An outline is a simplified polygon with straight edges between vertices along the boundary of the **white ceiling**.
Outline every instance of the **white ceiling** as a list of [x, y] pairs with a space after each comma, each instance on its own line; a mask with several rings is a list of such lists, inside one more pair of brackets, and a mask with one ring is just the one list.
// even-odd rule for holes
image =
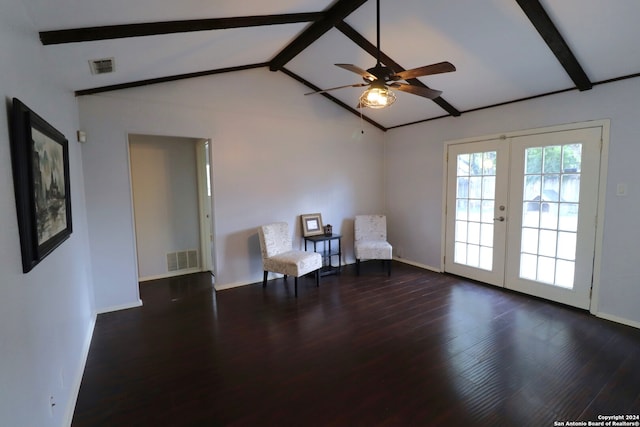
[[[443, 91], [441, 98], [463, 114], [470, 110], [574, 88], [576, 84], [515, 0], [381, 0], [381, 50], [403, 68], [408, 69], [447, 60], [456, 66], [456, 72], [418, 78], [426, 86]], [[310, 22], [135, 37], [42, 46], [55, 77], [69, 90], [77, 91], [226, 68], [268, 63], [310, 26]], [[346, 0], [246, 0], [242, 2], [190, 0], [112, 0], [108, 1], [86, 0], [24, 0], [38, 31], [64, 30], [96, 26], [315, 12], [324, 12]], [[640, 0], [539, 0], [592, 84], [640, 73]], [[337, 67], [334, 63], [350, 63], [365, 69], [375, 66], [376, 60], [336, 28], [332, 28], [283, 66], [289, 72], [322, 89], [363, 82], [358, 75]], [[450, 114], [431, 100], [396, 91], [397, 102], [384, 110], [365, 109], [363, 113], [384, 128], [445, 116]], [[376, 3], [369, 0], [343, 20], [372, 44], [376, 44]], [[95, 76], [90, 73], [88, 60], [114, 56], [117, 65], [115, 73]], [[330, 92], [332, 97], [355, 109], [362, 88], [347, 88]], [[300, 90], [300, 96], [313, 90], [302, 85], [292, 85], [292, 90]]]

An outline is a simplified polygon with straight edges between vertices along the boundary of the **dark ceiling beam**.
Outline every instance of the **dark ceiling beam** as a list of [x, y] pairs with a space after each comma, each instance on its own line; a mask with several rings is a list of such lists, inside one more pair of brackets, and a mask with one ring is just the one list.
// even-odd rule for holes
[[340, 0], [326, 11], [324, 18], [313, 23], [301, 34], [280, 52], [271, 60], [270, 67], [270, 71], [277, 71], [281, 69], [292, 59], [340, 22], [367, 1], [365, 0]]
[[[360, 117], [364, 120], [383, 131], [386, 132], [388, 129], [368, 117], [364, 115], [359, 111], [339, 100], [327, 93], [321, 93], [316, 95], [321, 95], [337, 104], [341, 107]], [[318, 91], [323, 90], [294, 73], [283, 67], [279, 70], [281, 71], [299, 82], [310, 88], [314, 91]]]
[[593, 85], [564, 39], [538, 0], [516, 0], [528, 18], [544, 40], [580, 91], [592, 89]]
[[[572, 86], [571, 88], [563, 89], [540, 94], [503, 102], [470, 109], [462, 112], [464, 114], [508, 105], [558, 94], [569, 92], [578, 89]], [[594, 86], [617, 82], [620, 81], [630, 79], [640, 78], [640, 73], [636, 73], [627, 75], [601, 81], [592, 82]], [[391, 130], [416, 124], [421, 123], [438, 120], [450, 116], [441, 116], [410, 122], [388, 127], [387, 130]]]
[[[352, 27], [344, 22], [340, 22], [336, 26], [337, 29], [359, 46], [375, 58], [377, 58], [378, 53], [378, 49]], [[451, 115], [456, 117], [462, 114], [454, 107], [441, 97], [436, 97], [433, 101]], [[383, 64], [392, 69], [397, 73], [406, 70], [385, 54], [380, 51], [380, 60]], [[417, 79], [408, 79], [407, 82], [413, 85], [427, 88], [429, 87]]]
[[159, 22], [91, 27], [72, 29], [45, 31], [39, 33], [41, 42], [46, 45], [135, 37], [190, 32], [261, 26], [286, 24], [317, 21], [324, 17], [324, 12], [305, 13], [221, 18]]
[[164, 83], [181, 80], [206, 76], [225, 73], [245, 70], [264, 67], [266, 67], [270, 64], [266, 63], [260, 63], [205, 71], [183, 74], [143, 80], [94, 88], [75, 91], [75, 96], [89, 95], [107, 92], [124, 89], [140, 87], [155, 84]]

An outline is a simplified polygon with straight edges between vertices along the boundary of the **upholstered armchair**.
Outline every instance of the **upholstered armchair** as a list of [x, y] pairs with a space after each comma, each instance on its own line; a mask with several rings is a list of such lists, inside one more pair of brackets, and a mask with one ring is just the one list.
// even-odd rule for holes
[[297, 291], [298, 277], [302, 276], [315, 271], [315, 276], [316, 286], [319, 286], [319, 271], [322, 266], [322, 258], [319, 253], [303, 251], [304, 250], [293, 250], [291, 237], [289, 233], [288, 225], [285, 221], [271, 224], [264, 225], [259, 228], [259, 237], [261, 248], [264, 274], [263, 277], [263, 287], [266, 287], [268, 272], [273, 272], [283, 274], [285, 279], [290, 275], [295, 277], [295, 295], [297, 298]]
[[356, 215], [354, 225], [354, 250], [356, 261], [356, 271], [358, 276], [360, 273], [360, 260], [381, 260], [387, 264], [388, 275], [391, 275], [392, 246], [387, 241], [386, 220], [386, 216], [382, 215]]

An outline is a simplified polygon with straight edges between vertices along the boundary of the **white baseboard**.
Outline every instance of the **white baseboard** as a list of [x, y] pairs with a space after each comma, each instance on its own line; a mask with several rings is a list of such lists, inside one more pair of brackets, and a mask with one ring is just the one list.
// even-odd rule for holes
[[128, 309], [142, 306], [144, 304], [143, 303], [139, 298], [138, 301], [133, 303], [125, 304], [122, 305], [109, 307], [96, 310], [96, 314], [101, 314], [116, 311]]
[[393, 259], [396, 261], [400, 262], [420, 268], [439, 273], [443, 272], [438, 268], [430, 266], [412, 261], [403, 258], [399, 258], [395, 257]]
[[63, 421], [63, 426], [71, 427], [72, 422], [83, 376], [86, 365], [96, 321], [96, 315], [93, 315], [90, 321], [82, 348], [80, 357], [81, 359], [73, 380], [70, 391], [70, 398], [67, 404]]
[[[239, 287], [259, 283], [263, 282], [261, 278], [258, 280], [246, 282], [239, 282], [227, 284], [219, 285], [221, 284], [215, 284], [214, 287], [216, 291], [220, 291]], [[393, 259], [400, 262], [418, 267], [424, 269], [439, 273], [441, 272], [440, 269], [426, 265], [404, 259], [394, 257]], [[269, 273], [268, 280], [279, 278], [283, 276], [282, 274], [273, 273]], [[354, 262], [343, 262], [341, 267], [344, 267], [351, 264], [355, 264], [355, 260]]]
[[[214, 284], [214, 288], [216, 291], [220, 291], [239, 287], [258, 283], [262, 283], [262, 276], [259, 279], [251, 281], [247, 281], [231, 283], [227, 284]], [[269, 272], [268, 279], [269, 280], [281, 278], [285, 275], [278, 273]]]
[[216, 291], [220, 291], [239, 287], [244, 286], [261, 282], [261, 280], [258, 282], [259, 281], [243, 282], [238, 282], [227, 284], [220, 285], [218, 284], [214, 284], [214, 288]]
[[629, 326], [640, 329], [640, 322], [634, 321], [616, 316], [600, 312], [596, 312], [595, 315], [600, 318], [611, 321]]
[[198, 273], [204, 271], [199, 268], [193, 268], [189, 269], [185, 269], [173, 272], [169, 272], [159, 275], [140, 277], [138, 279], [139, 282], [143, 282], [148, 281], [168, 278], [185, 275], [189, 274]]

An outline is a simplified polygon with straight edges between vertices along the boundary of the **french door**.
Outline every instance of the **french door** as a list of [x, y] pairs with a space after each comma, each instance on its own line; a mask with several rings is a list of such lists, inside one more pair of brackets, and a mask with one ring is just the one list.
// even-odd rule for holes
[[447, 214], [445, 270], [449, 272], [499, 286], [504, 286], [504, 276], [506, 252], [506, 228], [499, 221], [500, 217], [506, 218], [506, 208], [508, 189], [508, 168], [509, 146], [500, 140], [494, 140], [464, 144], [450, 145], [448, 149], [447, 188]]
[[469, 143], [448, 145], [445, 256], [445, 271], [484, 282], [582, 308], [589, 308], [595, 246], [595, 237], [601, 137], [601, 127], [594, 127], [521, 136]]

